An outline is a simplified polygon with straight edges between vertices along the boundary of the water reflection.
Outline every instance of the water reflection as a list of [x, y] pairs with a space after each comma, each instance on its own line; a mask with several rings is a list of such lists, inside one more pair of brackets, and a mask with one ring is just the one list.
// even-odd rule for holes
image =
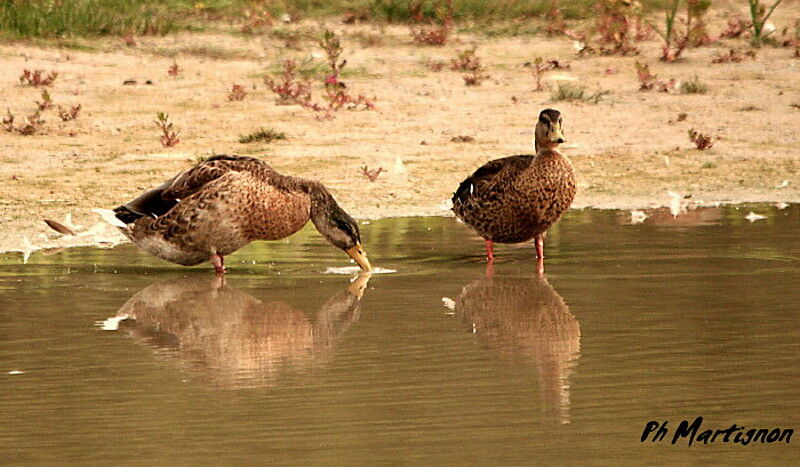
[[455, 308], [456, 315], [470, 328], [480, 344], [499, 353], [507, 359], [532, 361], [535, 365], [539, 383], [542, 407], [559, 423], [569, 423], [570, 389], [570, 378], [579, 355], [581, 334], [579, 324], [562, 298], [543, 275], [532, 278], [501, 278], [488, 276], [467, 284], [456, 301]]
[[242, 291], [226, 285], [223, 278], [191, 277], [169, 280], [153, 284], [136, 293], [118, 310], [119, 328], [138, 341], [156, 349], [158, 354], [176, 358], [182, 367], [200, 371], [214, 384], [230, 387], [270, 386], [285, 369], [308, 367], [325, 359], [340, 337], [360, 317], [360, 302], [370, 277], [362, 273], [342, 291], [329, 298], [318, 310], [313, 322], [302, 312], [280, 301], [262, 301]]

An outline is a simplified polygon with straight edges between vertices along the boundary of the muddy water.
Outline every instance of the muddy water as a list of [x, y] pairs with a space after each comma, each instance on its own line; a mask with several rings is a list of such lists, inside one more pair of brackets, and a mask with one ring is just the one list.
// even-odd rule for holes
[[35, 252], [26, 266], [17, 255], [0, 256], [0, 458], [8, 462], [187, 464], [255, 461], [278, 463], [540, 463], [595, 464], [679, 461], [796, 463], [800, 435], [789, 445], [678, 444], [638, 442], [648, 420], [669, 421], [672, 429], [682, 420], [704, 416], [704, 429], [730, 426], [800, 428], [800, 381], [800, 309], [800, 206], [780, 210], [762, 205], [754, 209], [768, 218], [751, 224], [743, 218], [751, 209], [723, 208], [689, 212], [677, 218], [658, 211], [640, 225], [629, 225], [629, 212], [574, 211], [547, 237], [547, 277], [535, 277], [532, 246], [498, 246], [493, 280], [485, 278], [481, 242], [451, 218], [388, 219], [362, 226], [372, 263], [399, 272], [365, 277], [320, 274], [328, 267], [348, 266], [345, 257], [308, 228], [288, 241], [253, 245], [229, 258], [225, 284], [215, 280], [208, 267], [183, 269], [146, 256], [128, 244], [109, 250], [85, 248], [50, 254]]

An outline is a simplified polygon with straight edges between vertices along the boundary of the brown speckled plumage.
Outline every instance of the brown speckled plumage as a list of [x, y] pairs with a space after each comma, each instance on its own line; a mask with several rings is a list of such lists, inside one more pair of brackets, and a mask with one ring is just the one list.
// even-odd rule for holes
[[194, 265], [207, 261], [214, 255], [226, 256], [256, 240], [274, 240], [284, 238], [298, 231], [310, 220], [336, 246], [346, 250], [361, 242], [356, 222], [340, 208], [325, 187], [319, 182], [280, 174], [265, 163], [255, 158], [223, 155], [213, 157], [179, 174], [158, 187], [148, 191], [132, 201], [115, 209], [116, 217], [128, 225], [121, 229], [135, 244], [154, 256], [183, 265]]
[[[527, 241], [542, 234], [554, 224], [570, 206], [576, 193], [576, 180], [572, 163], [558, 152], [556, 145], [563, 140], [560, 135], [560, 115], [557, 111], [547, 110], [542, 112], [536, 131], [537, 155], [518, 155], [489, 161], [461, 183], [453, 197], [453, 210], [457, 216], [487, 240], [502, 243], [518, 243]], [[550, 130], [548, 125], [557, 126], [559, 141], [551, 141], [545, 133]]]
[[123, 319], [118, 326], [141, 343], [157, 348], [162, 356], [174, 356], [182, 366], [197, 370], [214, 382], [226, 386], [270, 386], [286, 365], [301, 366], [327, 358], [339, 339], [360, 316], [360, 301], [369, 280], [369, 275], [362, 274], [344, 290], [333, 295], [319, 307], [313, 322], [306, 313], [278, 300], [260, 300], [244, 292], [225, 285], [224, 278], [206, 279], [197, 276], [166, 280], [148, 286], [131, 296], [115, 315]]
[[536, 365], [543, 405], [563, 423], [569, 421], [569, 377], [579, 356], [581, 332], [579, 323], [563, 299], [542, 275], [533, 279], [491, 278], [477, 280], [463, 287], [462, 292], [455, 302], [455, 314], [474, 334], [479, 343], [507, 358], [530, 361]]

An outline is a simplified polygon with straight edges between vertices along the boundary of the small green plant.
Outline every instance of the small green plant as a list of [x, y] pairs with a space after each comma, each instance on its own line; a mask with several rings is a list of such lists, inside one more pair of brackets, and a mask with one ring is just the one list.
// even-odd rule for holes
[[241, 135], [238, 141], [243, 144], [247, 144], [255, 142], [270, 143], [277, 140], [284, 140], [288, 138], [285, 133], [271, 128], [261, 128], [245, 135]]
[[535, 91], [541, 91], [545, 89], [542, 82], [545, 73], [552, 70], [561, 70], [570, 69], [570, 64], [562, 64], [559, 60], [555, 59], [546, 61], [541, 57], [537, 57], [531, 62], [526, 62], [524, 66], [529, 66], [533, 69], [533, 73], [536, 84]]
[[37, 106], [39, 111], [47, 110], [53, 107], [52, 99], [48, 91], [44, 88], [41, 95], [41, 101], [36, 101]]
[[748, 0], [749, 8], [751, 19], [752, 36], [751, 41], [752, 45], [759, 48], [765, 38], [774, 31], [765, 31], [765, 25], [777, 6], [783, 1], [781, 0], [775, 0], [773, 4], [768, 8], [758, 0]]
[[450, 62], [450, 69], [469, 72], [463, 76], [464, 81], [467, 86], [478, 86], [489, 76], [483, 72], [484, 69], [481, 63], [481, 59], [476, 55], [477, 46], [473, 46], [472, 48], [457, 52], [457, 57]]
[[49, 86], [55, 81], [58, 76], [58, 72], [52, 71], [47, 74], [42, 70], [36, 70], [32, 71], [27, 69], [24, 69], [22, 74], [19, 79], [20, 83], [24, 86], [30, 86], [34, 87]]
[[688, 80], [681, 83], [680, 88], [680, 92], [683, 94], [706, 94], [708, 91], [708, 86], [704, 83], [700, 81], [697, 75]]
[[2, 128], [6, 131], [20, 134], [25, 136], [32, 135], [40, 131], [45, 122], [40, 117], [40, 113], [38, 110], [25, 118], [21, 125], [14, 125], [15, 117], [7, 108], [7, 115], [0, 122], [2, 124]]
[[661, 92], [675, 92], [677, 84], [675, 79], [671, 79], [667, 81], [657, 79], [657, 75], [650, 72], [649, 65], [637, 61], [633, 64], [636, 70], [639, 83], [639, 91], [648, 91], [654, 89], [656, 89]]
[[731, 48], [728, 52], [717, 55], [716, 57], [712, 59], [711, 63], [716, 64], [732, 62], [735, 63], [739, 63], [745, 60], [750, 59], [754, 60], [756, 56], [755, 50], [747, 50], [741, 53], [738, 49]]
[[360, 94], [356, 97], [350, 95], [346, 85], [340, 80], [340, 76], [347, 63], [345, 59], [340, 59], [343, 51], [339, 37], [331, 31], [326, 29], [319, 43], [326, 54], [329, 71], [324, 81], [325, 93], [324, 97], [328, 102], [328, 106], [313, 105], [314, 110], [326, 112], [323, 116], [317, 116], [321, 119], [328, 119], [333, 118], [334, 113], [341, 108], [345, 108], [349, 110], [371, 110], [375, 108], [374, 103], [375, 98], [370, 99]]
[[686, 16], [684, 29], [679, 31], [677, 25], [678, 18], [677, 14], [682, 0], [673, 0], [665, 13], [664, 30], [652, 27], [664, 42], [661, 59], [662, 61], [673, 62], [678, 59], [687, 47], [697, 47], [710, 43], [711, 39], [707, 31], [704, 17], [711, 5], [711, 0], [686, 0]]
[[691, 142], [694, 143], [697, 149], [702, 151], [711, 148], [713, 145], [713, 139], [710, 135], [706, 135], [699, 132], [694, 129], [688, 130], [688, 135]]
[[298, 73], [297, 64], [293, 59], [288, 59], [283, 62], [283, 70], [278, 76], [264, 76], [264, 82], [278, 97], [277, 104], [282, 105], [298, 104], [305, 107], [311, 105], [310, 79], [300, 78]]
[[168, 68], [168, 72], [167, 70], [169, 76], [176, 77], [183, 71], [179, 66], [176, 61], [173, 61], [172, 65]]
[[598, 41], [603, 54], [618, 54], [625, 55], [638, 52], [635, 43], [648, 39], [652, 34], [652, 28], [642, 18], [641, 4], [637, 1], [623, 0], [601, 0], [598, 4], [598, 13], [596, 30], [599, 35]]
[[460, 71], [473, 71], [482, 69], [481, 60], [477, 55], [477, 46], [472, 47], [461, 51], [457, 51], [457, 57], [450, 62], [450, 69]]
[[550, 9], [545, 13], [544, 18], [546, 22], [545, 31], [548, 35], [555, 35], [563, 33], [566, 28], [566, 23], [559, 4], [559, 0], [551, 0]]
[[66, 121], [73, 120], [77, 117], [81, 109], [81, 104], [76, 104], [67, 109], [59, 105], [57, 109], [58, 116], [62, 121]]
[[343, 51], [340, 39], [333, 31], [326, 29], [323, 33], [322, 37], [318, 43], [325, 53], [327, 59], [327, 63], [330, 69], [330, 75], [338, 79], [342, 70], [346, 65], [346, 60], [339, 60]]
[[470, 72], [462, 77], [464, 81], [466, 86], [480, 86], [485, 79], [489, 78], [488, 74], [483, 73], [482, 69], [478, 69]]
[[381, 166], [376, 169], [369, 169], [366, 165], [361, 167], [362, 174], [372, 182], [375, 182], [384, 170]]
[[179, 132], [173, 129], [174, 127], [173, 123], [169, 121], [169, 114], [162, 112], [157, 112], [157, 120], [154, 122], [157, 127], [161, 131], [160, 140], [163, 147], [172, 147], [178, 144], [180, 140], [178, 137]]
[[247, 93], [244, 86], [237, 84], [233, 84], [231, 91], [227, 95], [227, 99], [230, 101], [242, 101], [246, 97]]
[[551, 92], [551, 100], [556, 101], [581, 101], [593, 104], [599, 103], [603, 96], [610, 94], [610, 91], [604, 90], [599, 90], [590, 94], [586, 92], [586, 87], [569, 83], [561, 83], [555, 90]]
[[453, 9], [452, 0], [444, 0], [437, 12], [437, 24], [425, 24], [424, 17], [422, 13], [423, 2], [412, 2], [409, 8], [411, 17], [414, 22], [410, 28], [410, 32], [413, 42], [420, 45], [427, 45], [440, 46], [446, 43], [453, 29]]

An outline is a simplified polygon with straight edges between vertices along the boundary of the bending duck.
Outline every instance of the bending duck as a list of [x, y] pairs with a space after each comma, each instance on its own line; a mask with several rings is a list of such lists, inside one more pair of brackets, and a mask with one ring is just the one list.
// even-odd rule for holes
[[570, 207], [576, 192], [576, 182], [574, 170], [570, 161], [557, 150], [559, 144], [565, 142], [562, 130], [562, 118], [559, 110], [545, 109], [540, 114], [536, 125], [534, 138], [536, 155], [517, 155], [489, 161], [461, 183], [452, 198], [454, 213], [486, 240], [487, 257], [490, 263], [493, 259], [493, 243], [521, 243], [535, 238], [538, 272], [544, 273], [543, 250], [545, 233], [562, 215]]
[[320, 182], [280, 174], [263, 161], [250, 157], [217, 155], [179, 174], [170, 180], [111, 211], [97, 210], [105, 219], [118, 227], [136, 245], [152, 255], [174, 263], [190, 266], [211, 260], [218, 275], [224, 273], [224, 257], [256, 240], [277, 240], [295, 234], [311, 219], [317, 229], [330, 243], [346, 252], [365, 272], [372, 269], [361, 244], [360, 233], [356, 222], [338, 204], [326, 188]]

